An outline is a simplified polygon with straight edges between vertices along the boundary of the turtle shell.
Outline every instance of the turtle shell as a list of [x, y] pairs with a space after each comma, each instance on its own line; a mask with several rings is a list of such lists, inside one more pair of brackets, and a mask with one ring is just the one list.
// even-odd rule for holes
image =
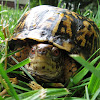
[[23, 16], [16, 27], [14, 34], [10, 42], [10, 48], [13, 43], [14, 40], [16, 44], [16, 41], [21, 40], [27, 42], [28, 42], [27, 39], [33, 40], [39, 42], [46, 42], [51, 43], [61, 49], [63, 49], [72, 54], [78, 54], [84, 58], [87, 59], [98, 47], [99, 49], [99, 30], [95, 23], [90, 19], [89, 19], [69, 10], [56, 7], [45, 5], [41, 5], [43, 6], [38, 6], [33, 8], [24, 14]]

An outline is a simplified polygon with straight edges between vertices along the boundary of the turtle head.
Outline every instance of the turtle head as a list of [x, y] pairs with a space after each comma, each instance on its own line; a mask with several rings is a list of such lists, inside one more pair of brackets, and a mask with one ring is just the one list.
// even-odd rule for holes
[[32, 62], [26, 65], [25, 64], [25, 68], [29, 71], [28, 72], [34, 76], [43, 78], [47, 80], [52, 80], [56, 79], [62, 75], [63, 66], [64, 62], [63, 63], [64, 59], [64, 56], [62, 54], [62, 50], [52, 45], [48, 44], [44, 44], [40, 43], [41, 44], [37, 44], [33, 46], [32, 47], [29, 54], [29, 57], [31, 61]]

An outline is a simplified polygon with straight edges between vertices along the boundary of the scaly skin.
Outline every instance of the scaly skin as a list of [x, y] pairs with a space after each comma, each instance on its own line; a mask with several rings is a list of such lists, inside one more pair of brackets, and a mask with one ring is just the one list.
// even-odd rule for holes
[[70, 58], [66, 52], [66, 51], [60, 49], [52, 45], [48, 44], [39, 44], [32, 46], [32, 49], [30, 50], [29, 57], [31, 61], [29, 64], [25, 65], [25, 67], [31, 75], [35, 76], [37, 80], [40, 80], [50, 82], [63, 82], [68, 81], [71, 76], [74, 75], [77, 70], [77, 66], [78, 64], [71, 58]]

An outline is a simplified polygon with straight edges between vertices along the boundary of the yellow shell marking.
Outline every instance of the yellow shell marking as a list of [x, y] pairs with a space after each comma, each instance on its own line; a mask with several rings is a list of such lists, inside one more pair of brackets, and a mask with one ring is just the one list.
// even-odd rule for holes
[[86, 42], [85, 35], [88, 35], [90, 37], [93, 33], [96, 38], [97, 36], [97, 35], [92, 25], [91, 26], [91, 30], [93, 31], [88, 30], [88, 25], [89, 27], [90, 23], [86, 21], [83, 21], [83, 26], [84, 24], [85, 28], [78, 31], [78, 33], [82, 32], [83, 34], [77, 37], [78, 42], [80, 40], [82, 40], [81, 45], [82, 46], [84, 47]]
[[63, 26], [61, 29], [61, 33], [65, 33], [65, 28]]
[[77, 19], [79, 18], [75, 15], [78, 13], [72, 12], [72, 15]]
[[[15, 31], [17, 32], [17, 31], [19, 31], [20, 29], [23, 29], [24, 25], [25, 25], [25, 22], [26, 20], [25, 20], [30, 11], [26, 12], [25, 15], [20, 19], [24, 21], [20, 21], [20, 23], [18, 24], [18, 26], [17, 26]], [[25, 18], [24, 17], [25, 17]], [[23, 19], [24, 18], [24, 19]]]
[[73, 19], [67, 15], [66, 14], [67, 20], [64, 21], [63, 24], [64, 25], [67, 27], [66, 31], [67, 35], [68, 33], [71, 38], [72, 36], [72, 32], [71, 25], [72, 23], [70, 22], [74, 20]]
[[66, 12], [68, 15], [72, 13], [68, 11], [67, 11]]
[[59, 16], [59, 19], [56, 24], [52, 32], [52, 36], [54, 36], [57, 31], [62, 18], [64, 17], [64, 14], [62, 12]]
[[79, 16], [78, 15], [79, 19], [83, 19], [81, 18], [83, 17]]
[[74, 49], [74, 45], [71, 44], [66, 42], [65, 40], [63, 43], [63, 45], [64, 49], [70, 52], [73, 47]]

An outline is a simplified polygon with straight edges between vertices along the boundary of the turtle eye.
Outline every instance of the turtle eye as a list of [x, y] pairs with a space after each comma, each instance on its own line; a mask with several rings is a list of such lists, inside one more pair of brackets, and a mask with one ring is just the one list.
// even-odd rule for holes
[[31, 54], [35, 54], [35, 49], [33, 48], [32, 47]]
[[60, 50], [58, 48], [54, 47], [53, 46], [52, 51], [53, 55], [55, 56], [59, 56], [60, 54]]

